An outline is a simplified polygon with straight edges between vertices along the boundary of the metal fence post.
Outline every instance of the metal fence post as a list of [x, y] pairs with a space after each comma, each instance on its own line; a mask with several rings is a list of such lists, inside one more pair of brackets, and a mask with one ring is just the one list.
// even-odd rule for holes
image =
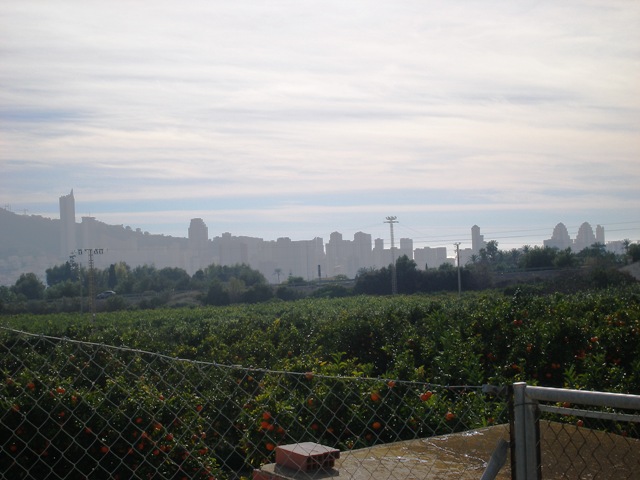
[[513, 385], [514, 397], [514, 437], [515, 445], [513, 446], [515, 451], [515, 480], [540, 480], [540, 469], [538, 441], [538, 433], [536, 419], [537, 403], [528, 398], [526, 391], [527, 386], [525, 382], [518, 382]]

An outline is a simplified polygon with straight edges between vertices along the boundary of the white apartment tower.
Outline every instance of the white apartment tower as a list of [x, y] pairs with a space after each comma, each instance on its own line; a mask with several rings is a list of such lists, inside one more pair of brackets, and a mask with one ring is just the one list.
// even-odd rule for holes
[[480, 234], [480, 227], [476, 225], [471, 227], [472, 247], [472, 252], [476, 254], [482, 249], [485, 248], [486, 244], [484, 240], [484, 236]]
[[189, 245], [192, 250], [199, 251], [205, 250], [207, 245], [208, 239], [208, 229], [205, 223], [202, 218], [195, 218], [190, 220], [190, 224], [188, 229], [188, 233]]
[[76, 232], [75, 209], [75, 202], [72, 188], [70, 194], [59, 197], [60, 227], [60, 254], [62, 258], [68, 258], [72, 251], [78, 247], [76, 244]]
[[596, 241], [598, 244], [605, 245], [605, 234], [604, 227], [600, 225], [596, 225], [596, 231], [595, 235], [596, 237]]

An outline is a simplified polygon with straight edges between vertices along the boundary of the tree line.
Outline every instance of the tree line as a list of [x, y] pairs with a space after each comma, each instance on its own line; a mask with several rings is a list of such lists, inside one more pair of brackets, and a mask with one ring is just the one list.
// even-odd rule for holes
[[[56, 303], [58, 310], [81, 310], [82, 299], [87, 297], [92, 282], [94, 295], [105, 290], [112, 290], [119, 294], [107, 300], [107, 307], [112, 310], [132, 307], [121, 297], [140, 295], [152, 296], [151, 300], [143, 300], [134, 304], [138, 308], [153, 308], [165, 304], [174, 292], [196, 291], [195, 299], [202, 305], [227, 305], [237, 303], [257, 303], [274, 299], [293, 300], [306, 296], [323, 297], [341, 297], [351, 295], [387, 295], [392, 293], [393, 265], [376, 269], [362, 269], [354, 279], [336, 278], [328, 282], [307, 282], [301, 277], [291, 277], [277, 286], [270, 285], [262, 273], [245, 264], [226, 266], [213, 264], [190, 275], [185, 270], [173, 267], [157, 268], [151, 265], [131, 267], [122, 261], [106, 268], [89, 270], [71, 260], [46, 270], [46, 284], [33, 273], [23, 273], [12, 287], [0, 286], [0, 312], [32, 311], [39, 308], [47, 312], [56, 307], [45, 308], [35, 302]], [[626, 263], [640, 261], [640, 244], [626, 244], [626, 255], [618, 255], [606, 251], [603, 245], [595, 244], [578, 253], [554, 248], [537, 246], [505, 251], [498, 249], [498, 241], [491, 241], [459, 269], [450, 264], [444, 264], [436, 268], [419, 269], [415, 261], [403, 255], [396, 261], [395, 272], [398, 294], [408, 294], [465, 290], [481, 290], [516, 282], [541, 284], [535, 273], [544, 270], [555, 270], [558, 274], [539, 287], [554, 291], [608, 286], [632, 282], [632, 278], [620, 272], [618, 268]], [[505, 279], [500, 275], [516, 272], [530, 275], [511, 280]]]

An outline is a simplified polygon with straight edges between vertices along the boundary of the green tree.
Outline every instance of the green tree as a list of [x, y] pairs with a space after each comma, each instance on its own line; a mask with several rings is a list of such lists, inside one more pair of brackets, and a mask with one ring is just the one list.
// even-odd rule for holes
[[279, 285], [280, 281], [280, 277], [282, 273], [282, 269], [278, 267], [279, 268], [275, 268], [274, 273], [277, 277], [277, 282]]
[[314, 298], [338, 298], [345, 297], [350, 295], [350, 291], [345, 287], [341, 285], [329, 284], [331, 285], [325, 285], [312, 292], [310, 296]]
[[115, 264], [111, 264], [109, 268], [107, 285], [110, 289], [114, 289], [116, 287], [117, 283], [117, 279], [116, 268]]
[[75, 280], [77, 276], [72, 264], [68, 261], [63, 264], [46, 269], [46, 282], [49, 287], [53, 286], [60, 283], [70, 280]]
[[72, 298], [80, 296], [80, 283], [69, 280], [61, 283], [57, 283], [53, 286], [46, 289], [45, 294], [47, 299]]
[[186, 271], [180, 268], [166, 267], [158, 271], [158, 280], [160, 291], [173, 289], [176, 290], [184, 290], [188, 288], [191, 280], [191, 278]]
[[304, 298], [304, 294], [296, 289], [288, 287], [284, 285], [282, 285], [277, 288], [275, 295], [277, 298], [286, 301], [298, 300], [299, 299]]
[[265, 284], [257, 284], [248, 288], [242, 295], [242, 301], [245, 303], [256, 303], [265, 302], [273, 298], [274, 294], [272, 289], [269, 285]]
[[242, 296], [246, 290], [246, 286], [244, 281], [238, 278], [232, 277], [227, 284], [227, 290], [231, 303], [236, 303], [241, 301]]
[[630, 256], [632, 262], [635, 262], [640, 261], [640, 246], [639, 242], [634, 244], [630, 244], [627, 251], [629, 256]]
[[529, 249], [527, 253], [523, 254], [520, 260], [521, 266], [526, 269], [535, 268], [550, 268], [554, 266], [554, 262], [556, 257], [557, 249], [546, 246], [544, 247], [534, 246], [533, 248]]
[[191, 278], [191, 287], [197, 290], [203, 290], [206, 288], [207, 280], [204, 270], [200, 269], [195, 272]]
[[224, 266], [212, 264], [204, 269], [205, 276], [210, 280], [217, 279], [223, 282], [229, 282], [233, 276], [234, 277], [243, 281], [246, 286], [250, 286], [261, 283], [267, 283], [265, 277], [258, 271], [253, 269], [245, 264], [237, 264], [230, 266], [224, 265]]
[[498, 248], [498, 243], [496, 240], [492, 240], [486, 243], [485, 249], [487, 256], [487, 257], [490, 262], [494, 262], [498, 260], [499, 254], [500, 252]]
[[571, 248], [567, 248], [567, 249], [557, 252], [554, 261], [554, 265], [559, 268], [568, 268], [576, 266], [577, 260], [575, 254], [571, 250]]
[[421, 272], [417, 269], [417, 265], [415, 261], [411, 259], [409, 259], [407, 255], [402, 255], [396, 262], [396, 271], [398, 286], [398, 293], [411, 294], [416, 292], [421, 284], [420, 280]]
[[221, 281], [215, 278], [210, 284], [208, 289], [207, 294], [204, 299], [204, 303], [210, 305], [214, 305], [221, 306], [230, 304], [230, 300], [229, 295]]
[[21, 296], [28, 300], [37, 300], [43, 298], [45, 287], [44, 283], [33, 273], [25, 273], [27, 274], [22, 274], [11, 289], [17, 296]]
[[288, 278], [286, 283], [289, 285], [296, 286], [300, 286], [307, 285], [307, 283], [302, 276], [294, 276], [290, 275]]

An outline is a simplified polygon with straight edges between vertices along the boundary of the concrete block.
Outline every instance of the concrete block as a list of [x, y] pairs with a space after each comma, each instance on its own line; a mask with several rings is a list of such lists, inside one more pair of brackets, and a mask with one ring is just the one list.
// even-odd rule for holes
[[330, 469], [334, 467], [336, 459], [340, 458], [340, 450], [311, 442], [295, 443], [276, 447], [276, 465], [295, 470], [306, 472], [324, 469]]

